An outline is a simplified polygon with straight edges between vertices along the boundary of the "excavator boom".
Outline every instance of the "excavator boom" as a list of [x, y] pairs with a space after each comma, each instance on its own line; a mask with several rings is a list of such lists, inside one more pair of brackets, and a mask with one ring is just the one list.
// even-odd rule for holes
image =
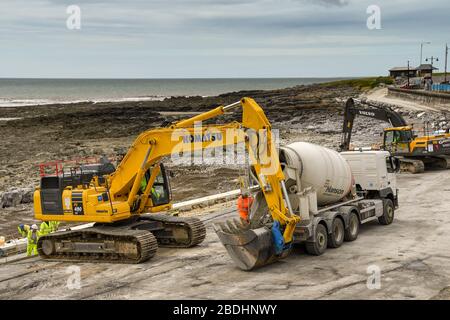
[[401, 127], [411, 130], [404, 118], [398, 113], [388, 108], [382, 108], [373, 104], [366, 102], [362, 103], [368, 107], [356, 106], [354, 99], [351, 98], [347, 100], [345, 107], [343, 127], [342, 132], [342, 138], [340, 148], [344, 151], [348, 151], [350, 147], [350, 144], [354, 122], [357, 115], [371, 118], [390, 123], [391, 126], [396, 128]]

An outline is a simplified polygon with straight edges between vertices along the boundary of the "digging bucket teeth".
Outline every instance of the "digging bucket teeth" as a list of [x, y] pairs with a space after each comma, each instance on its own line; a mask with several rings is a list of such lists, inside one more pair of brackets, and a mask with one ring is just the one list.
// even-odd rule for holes
[[214, 228], [221, 242], [225, 247], [228, 253], [235, 263], [240, 269], [248, 271], [274, 262], [278, 259], [274, 248], [271, 230], [266, 227], [262, 227], [255, 229], [251, 229], [250, 225], [238, 219], [232, 219], [223, 223], [215, 224]]

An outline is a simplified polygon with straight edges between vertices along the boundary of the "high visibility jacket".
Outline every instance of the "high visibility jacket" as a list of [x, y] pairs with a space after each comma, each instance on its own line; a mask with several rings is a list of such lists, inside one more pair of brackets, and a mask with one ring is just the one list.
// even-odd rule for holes
[[[146, 178], [145, 177], [141, 180], [140, 187], [141, 192], [144, 192], [146, 188], [148, 183], [147, 182]], [[154, 187], [152, 187], [151, 190], [151, 194], [157, 202], [158, 199], [159, 201], [160, 195], [157, 191], [156, 191]]]
[[41, 235], [44, 235], [48, 234], [52, 232], [52, 226], [50, 221], [43, 221], [40, 226], [40, 230], [39, 230]]
[[28, 230], [27, 229], [29, 229], [29, 227], [27, 228], [27, 227], [25, 224], [23, 229], [20, 228], [20, 226], [18, 226], [18, 231], [21, 237], [25, 237], [23, 238], [27, 237], [28, 233]]
[[152, 187], [151, 192], [153, 196], [154, 196], [156, 200], [159, 200], [160, 196], [160, 194], [156, 191], [154, 187]]
[[36, 245], [38, 241], [40, 234], [39, 236], [39, 231], [37, 230], [33, 232], [33, 230], [29, 230], [27, 237], [28, 243], [30, 245]]
[[[141, 179], [140, 188], [141, 192], [144, 192], [146, 188], [148, 183], [145, 177], [143, 177], [142, 181]], [[160, 195], [155, 189], [153, 186], [151, 189], [151, 193], [156, 199], [157, 200], [159, 199]]]
[[40, 231], [36, 230], [33, 232], [34, 231], [30, 229], [28, 232], [27, 239], [27, 256], [37, 255], [38, 254], [37, 247], [37, 243], [40, 235]]
[[140, 188], [141, 192], [144, 192], [147, 186], [147, 181], [145, 177], [143, 177], [142, 181], [141, 179]]
[[237, 205], [239, 214], [242, 219], [247, 220], [248, 220], [248, 215], [249, 209], [253, 202], [253, 198], [249, 196], [250, 197], [243, 197], [242, 195], [238, 198]]
[[60, 222], [58, 221], [50, 221], [51, 232], [56, 232], [58, 229]]
[[28, 244], [27, 247], [27, 256], [37, 255], [38, 253], [37, 248], [37, 244]]

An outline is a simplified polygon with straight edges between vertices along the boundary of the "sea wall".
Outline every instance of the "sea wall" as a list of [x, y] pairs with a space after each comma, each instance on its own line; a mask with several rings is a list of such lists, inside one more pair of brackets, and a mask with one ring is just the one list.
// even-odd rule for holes
[[395, 97], [416, 102], [425, 103], [431, 106], [445, 106], [450, 108], [450, 94], [448, 93], [433, 92], [427, 91], [408, 89], [404, 89], [392, 87], [388, 87], [388, 96]]

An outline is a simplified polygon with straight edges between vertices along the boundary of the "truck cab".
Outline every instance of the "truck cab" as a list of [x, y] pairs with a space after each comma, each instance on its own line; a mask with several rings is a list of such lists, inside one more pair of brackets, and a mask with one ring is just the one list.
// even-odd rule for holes
[[356, 187], [358, 193], [364, 193], [365, 198], [387, 198], [391, 199], [395, 206], [398, 207], [398, 193], [396, 175], [399, 169], [398, 160], [392, 156], [388, 151], [364, 151], [353, 151], [341, 152], [341, 154], [348, 163], [352, 172]]

